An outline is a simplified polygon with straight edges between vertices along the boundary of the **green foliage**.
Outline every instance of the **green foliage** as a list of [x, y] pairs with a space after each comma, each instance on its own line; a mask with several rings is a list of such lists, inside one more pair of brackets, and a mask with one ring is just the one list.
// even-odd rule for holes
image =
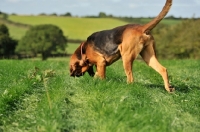
[[9, 31], [6, 25], [2, 24], [0, 24], [0, 55], [3, 56], [5, 57], [3, 58], [8, 58], [12, 55], [14, 55], [15, 48], [17, 44], [17, 41], [13, 39], [9, 36]]
[[186, 20], [179, 24], [173, 26], [159, 25], [158, 27], [154, 29], [153, 33], [156, 40], [157, 46], [157, 52], [160, 58], [171, 59], [180, 59], [187, 58], [200, 59], [200, 31], [200, 27], [199, 22], [200, 24], [200, 19], [194, 20], [196, 19], [188, 19], [190, 20]]
[[[183, 22], [180, 26], [175, 28], [175, 32], [176, 31], [174, 34], [176, 35], [172, 41], [174, 48], [176, 47], [176, 49], [174, 53], [176, 58], [189, 58], [200, 59], [200, 27], [199, 22], [200, 24], [200, 19], [198, 20], [194, 20], [190, 19], [192, 20], [183, 21]], [[175, 46], [176, 45], [177, 45], [179, 46]]]
[[131, 84], [127, 84], [125, 74], [122, 65], [122, 61], [117, 62], [107, 68], [107, 76], [106, 80], [102, 80], [91, 78], [87, 73], [84, 77], [76, 78], [69, 77], [69, 71], [66, 72], [67, 66], [69, 59], [65, 59], [44, 61], [34, 60], [25, 60], [21, 61], [11, 60], [1, 60], [0, 65], [0, 114], [0, 131], [13, 131], [17, 132], [24, 131], [50, 131], [54, 132], [73, 131], [79, 131], [86, 132], [90, 131], [99, 132], [121, 132], [144, 131], [155, 131], [170, 132], [168, 131], [194, 132], [198, 131], [200, 127], [200, 100], [199, 83], [200, 79], [199, 72], [200, 61], [191, 60], [161, 61], [168, 69], [171, 80], [176, 89], [175, 93], [171, 94], [167, 93], [164, 88], [161, 76], [151, 69], [143, 62], [139, 61], [135, 61], [134, 66], [135, 83]]
[[0, 19], [2, 19], [6, 20], [8, 18], [8, 14], [5, 13], [0, 11]]
[[100, 18], [106, 18], [107, 17], [106, 13], [102, 12], [100, 12], [98, 16]]
[[61, 16], [65, 16], [70, 17], [72, 16], [70, 12], [68, 12], [66, 13], [61, 15]]
[[56, 26], [48, 24], [43, 24], [45, 25], [38, 25], [33, 27], [28, 30], [23, 38], [19, 41], [19, 45], [18, 45], [16, 50], [18, 53], [33, 54], [37, 55], [35, 54], [41, 53], [42, 55], [42, 59], [44, 60], [52, 53], [59, 51], [64, 53], [65, 51], [67, 41], [61, 29]]
[[[165, 19], [158, 25], [153, 30], [153, 34], [156, 40], [157, 54], [159, 58], [170, 59], [189, 58], [193, 58], [198, 59], [200, 55], [199, 54], [199, 32], [198, 27], [199, 29], [199, 19], [192, 19], [186, 20], [174, 18], [170, 16], [170, 18]], [[13, 21], [32, 25], [45, 24], [49, 23], [54, 24], [60, 27], [63, 31], [65, 35], [69, 37], [69, 39], [73, 40], [77, 39], [78, 40], [84, 40], [92, 33], [96, 31], [107, 29], [111, 29], [111, 28], [129, 23], [139, 23], [143, 24], [148, 22], [152, 20], [152, 18], [133, 18], [129, 17], [119, 18], [120, 20], [115, 19], [117, 18], [84, 18], [62, 17], [58, 17], [36, 16], [15, 16], [11, 15], [13, 16], [9, 16], [9, 20]], [[16, 28], [10, 27], [11, 31], [11, 34], [15, 34], [14, 36], [20, 37], [18, 32], [16, 32]], [[17, 31], [21, 31], [18, 28]], [[20, 33], [24, 35], [24, 32]], [[72, 52], [74, 51], [69, 51]]]
[[5, 35], [9, 35], [9, 31], [6, 25], [2, 24], [0, 24], [0, 35], [4, 34]]

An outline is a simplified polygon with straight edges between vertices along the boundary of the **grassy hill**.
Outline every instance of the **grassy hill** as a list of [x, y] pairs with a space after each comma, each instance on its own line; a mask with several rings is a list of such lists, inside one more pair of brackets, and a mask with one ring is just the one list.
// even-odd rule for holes
[[[80, 39], [84, 40], [92, 33], [99, 30], [109, 29], [117, 26], [126, 24], [127, 23], [119, 20], [107, 18], [81, 18], [63, 17], [59, 17], [41, 16], [11, 16], [13, 15], [9, 16], [9, 20], [16, 22], [33, 25], [46, 24], [52, 24], [56, 25], [62, 29], [64, 33], [64, 35], [69, 37], [71, 39]], [[12, 28], [11, 30], [11, 34], [13, 33], [13, 36], [15, 36], [16, 32], [12, 31]]]
[[[200, 60], [164, 60], [160, 62], [168, 68], [170, 81], [177, 90], [173, 93], [169, 94], [164, 88], [162, 79], [160, 75], [150, 68], [143, 61], [136, 60], [133, 66], [135, 81], [133, 84], [127, 84], [126, 79], [121, 60], [108, 67], [106, 72], [107, 78], [103, 80], [92, 78], [87, 74], [83, 77], [75, 78], [69, 76], [69, 58], [58, 58], [45, 61], [41, 61], [36, 59], [18, 60], [0, 60], [0, 117], [0, 131], [11, 132], [34, 131], [53, 132], [130, 132], [134, 131], [139, 132], [196, 132], [200, 129], [200, 73]], [[73, 39], [84, 39], [94, 31], [112, 28], [116, 26], [126, 24], [126, 22], [114, 19], [80, 18], [49, 17], [41, 16], [10, 16], [10, 20], [17, 22], [29, 24], [33, 25], [49, 23], [57, 25], [62, 28], [66, 36]], [[11, 36], [19, 39], [24, 35], [27, 28], [19, 27], [8, 24]], [[168, 21], [162, 21], [168, 24], [176, 24], [177, 21]], [[74, 47], [68, 47], [72, 49], [75, 48], [75, 44]]]
[[[106, 29], [110, 29], [118, 26], [127, 24], [128, 22], [123, 21], [115, 18], [86, 18], [66, 17], [46, 16], [28, 16], [10, 15], [7, 19], [11, 21], [17, 23], [32, 25], [47, 24], [52, 24], [56, 25], [62, 29], [64, 33], [64, 35], [68, 37], [70, 39], [74, 39], [85, 40], [91, 33], [102, 30]], [[6, 23], [7, 27], [8, 26], [11, 37], [12, 37], [19, 40], [23, 36], [24, 36], [28, 28], [22, 26], [18, 26], [14, 24], [10, 24]], [[180, 22], [180, 20], [164, 19], [164, 20], [160, 22], [163, 24], [172, 25], [176, 24]], [[68, 45], [67, 52], [70, 54], [74, 52], [74, 49], [76, 49], [78, 45], [73, 45], [75, 44], [68, 43]], [[143, 18], [139, 21], [142, 23], [146, 23], [152, 20], [153, 19], [147, 18]], [[137, 22], [132, 22], [135, 23], [139, 23]]]
[[26, 28], [18, 27], [13, 25], [7, 24], [5, 25], [8, 27], [9, 31], [11, 37], [15, 39], [20, 40], [22, 36], [24, 36], [26, 32], [28, 29]]
[[[45, 16], [22, 16], [10, 15], [8, 19], [14, 22], [15, 22], [32, 25], [47, 24], [52, 24], [56, 25], [62, 29], [64, 33], [64, 35], [71, 39], [78, 39], [85, 40], [91, 33], [101, 30], [114, 28], [114, 27], [122, 25], [127, 24], [127, 22], [113, 18], [85, 18], [65, 17]], [[12, 25], [8, 25], [8, 26], [10, 30], [10, 34], [15, 38], [20, 39], [25, 33], [27, 29], [21, 27], [17, 27]], [[180, 22], [179, 20], [173, 20], [165, 19], [161, 22], [164, 24], [173, 25], [171, 24], [176, 24]], [[152, 20], [153, 19], [143, 18], [141, 22], [144, 23], [146, 23]]]

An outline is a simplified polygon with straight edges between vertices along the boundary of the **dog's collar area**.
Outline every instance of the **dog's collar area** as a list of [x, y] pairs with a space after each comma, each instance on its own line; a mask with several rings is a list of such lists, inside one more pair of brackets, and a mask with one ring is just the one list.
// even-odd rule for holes
[[82, 42], [81, 45], [81, 57], [83, 54], [83, 48], [84, 42]]

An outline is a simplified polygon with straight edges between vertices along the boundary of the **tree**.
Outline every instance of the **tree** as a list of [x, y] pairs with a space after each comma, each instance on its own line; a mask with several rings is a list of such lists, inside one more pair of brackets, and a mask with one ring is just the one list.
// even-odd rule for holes
[[51, 16], [57, 16], [57, 14], [56, 13], [52, 13], [52, 14], [49, 15]]
[[9, 35], [9, 31], [6, 25], [2, 24], [0, 24], [0, 34], [2, 34]]
[[70, 17], [72, 16], [70, 12], [68, 12], [66, 13], [61, 15], [61, 16], [65, 16]]
[[48, 15], [44, 13], [40, 13], [39, 16], [46, 16]]
[[107, 17], [106, 13], [102, 12], [99, 13], [99, 18], [106, 18]]
[[18, 42], [10, 37], [9, 36], [9, 31], [6, 25], [2, 24], [0, 24], [0, 54], [4, 56], [5, 58], [9, 58], [11, 56], [9, 55], [14, 55], [14, 53], [17, 43]]
[[67, 40], [64, 36], [62, 30], [58, 27], [54, 25], [49, 24], [45, 24], [43, 25], [39, 25], [31, 27], [26, 33], [24, 37], [19, 41], [19, 45], [17, 46], [16, 50], [18, 53], [29, 54], [27, 55], [32, 54], [37, 55], [38, 53], [42, 54], [42, 60], [46, 60], [52, 52], [56, 52], [57, 50], [65, 52], [65, 48], [66, 46]]
[[8, 17], [8, 14], [5, 13], [0, 11], [0, 18], [5, 19], [9, 18]]

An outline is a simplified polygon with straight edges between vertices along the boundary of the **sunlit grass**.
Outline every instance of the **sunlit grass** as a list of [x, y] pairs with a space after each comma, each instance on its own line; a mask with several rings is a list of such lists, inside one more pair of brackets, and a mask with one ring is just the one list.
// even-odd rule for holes
[[143, 132], [155, 131], [170, 132], [168, 131], [194, 132], [198, 131], [200, 127], [200, 87], [199, 83], [200, 79], [199, 71], [200, 62], [195, 60], [171, 60], [161, 61], [162, 65], [167, 66], [171, 82], [175, 86], [176, 90], [172, 95], [165, 91], [162, 79], [155, 71], [150, 68], [142, 61], [136, 60], [133, 67], [135, 80], [134, 84], [127, 84], [125, 74], [122, 65], [122, 61], [120, 60], [107, 68], [107, 78], [104, 80], [95, 79], [86, 74], [84, 77], [77, 78], [73, 78], [69, 76], [68, 58], [56, 59], [51, 58], [46, 61], [34, 60], [25, 60], [21, 61], [15, 60], [0, 60], [0, 90], [1, 94], [0, 99], [0, 130], [5, 131], [14, 131], [18, 132], [23, 131], [65, 131], [86, 132], [90, 131], [101, 132], [130, 132], [134, 131]]
[[67, 47], [66, 51], [67, 49], [67, 54], [73, 54], [74, 52], [80, 44], [76, 43], [67, 43]]
[[64, 33], [64, 35], [71, 39], [80, 39], [84, 40], [92, 33], [96, 31], [113, 28], [117, 26], [126, 24], [126, 22], [110, 18], [84, 18], [66, 17], [58, 17], [40, 16], [11, 16], [13, 15], [9, 16], [9, 20], [13, 20], [12, 21], [21, 23], [33, 25], [46, 24], [52, 24], [56, 25], [62, 29]]
[[[128, 23], [114, 18], [87, 18], [69, 17], [65, 17], [45, 16], [22, 16], [10, 15], [8, 19], [12, 21], [24, 24], [34, 25], [45, 24], [52, 24], [56, 25], [62, 29], [64, 33], [64, 35], [71, 39], [79, 39], [84, 40], [92, 33], [98, 31], [107, 29], [111, 29], [115, 27], [127, 24]], [[21, 28], [12, 29], [15, 27], [11, 27], [10, 31], [12, 36], [13, 36], [17, 38], [21, 38], [24, 34], [25, 29]], [[180, 20], [172, 20], [164, 19], [161, 23], [169, 25], [172, 25], [177, 24], [181, 22]], [[140, 20], [142, 23], [146, 23], [152, 20], [153, 19], [144, 18]]]
[[[169, 19], [163, 19], [160, 23], [168, 25], [173, 25], [181, 23], [181, 20]], [[142, 21], [140, 22], [147, 23], [149, 22], [153, 19], [149, 18], [144, 18], [140, 20]]]
[[6, 24], [7, 28], [8, 26], [10, 37], [11, 37], [15, 39], [20, 40], [25, 34], [28, 29], [23, 27], [13, 26], [15, 25]]

